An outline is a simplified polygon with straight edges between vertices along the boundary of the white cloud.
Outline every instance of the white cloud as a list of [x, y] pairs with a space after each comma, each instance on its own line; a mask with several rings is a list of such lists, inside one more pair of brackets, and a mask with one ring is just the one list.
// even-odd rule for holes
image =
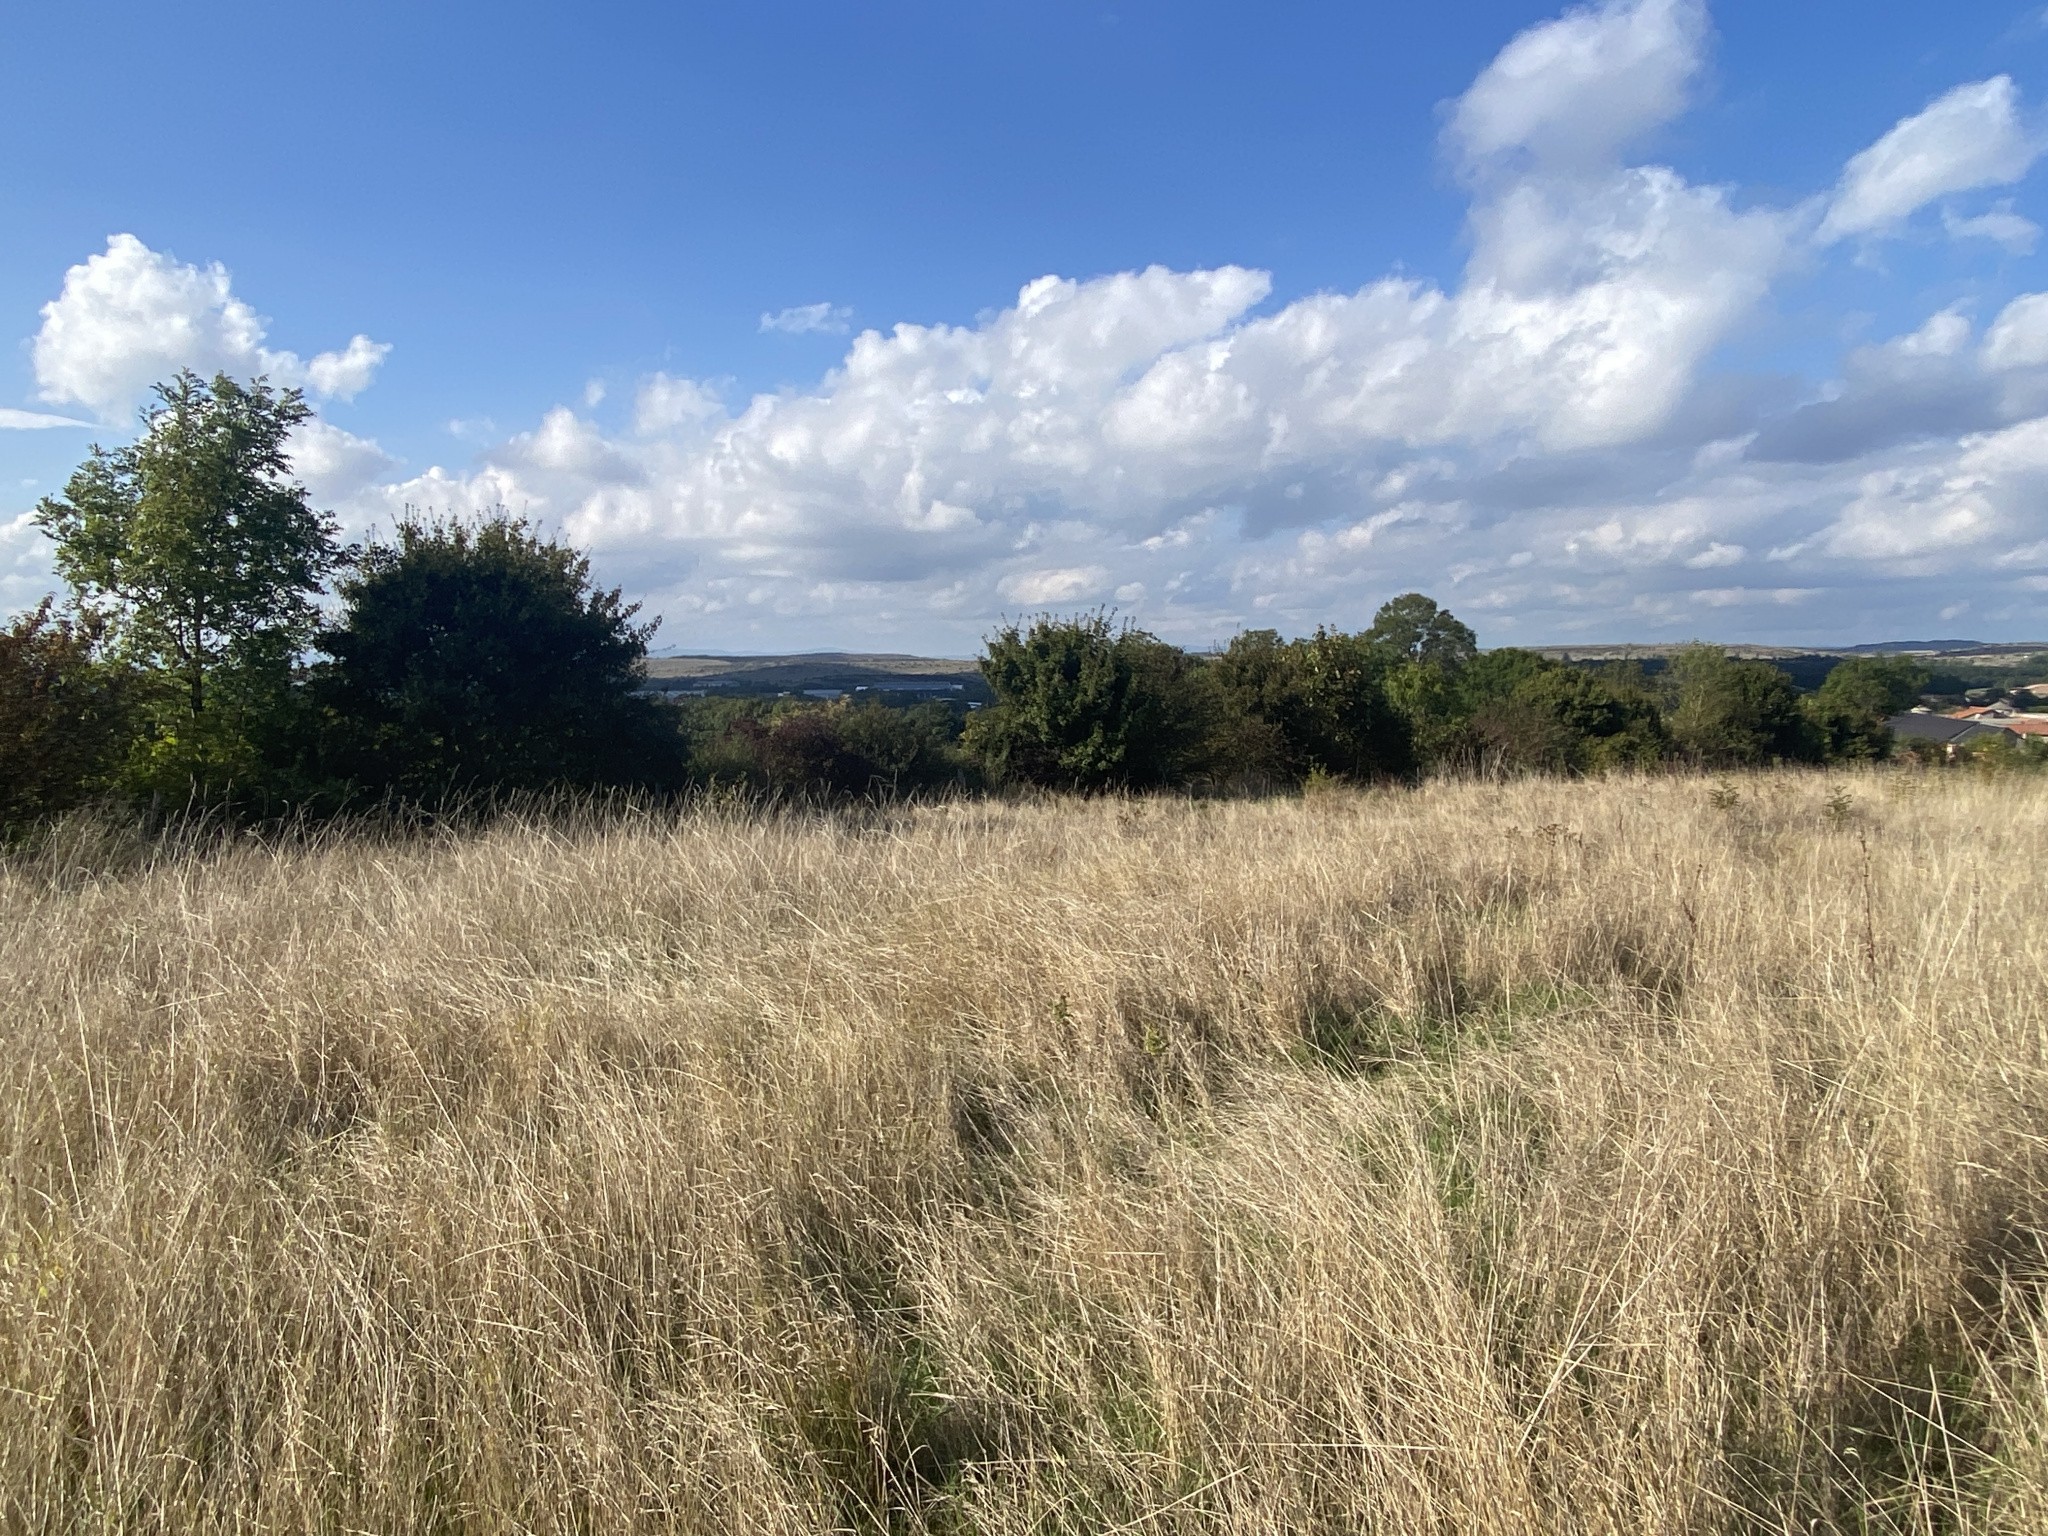
[[1064, 604], [1090, 599], [1100, 594], [1108, 581], [1109, 572], [1101, 565], [1075, 568], [1042, 570], [1020, 573], [1004, 579], [999, 585], [999, 591], [1008, 599], [1028, 605]]
[[2041, 234], [2040, 226], [2014, 211], [2012, 199], [2002, 199], [1984, 214], [1967, 218], [1959, 216], [1951, 210], [1944, 210], [1943, 221], [1945, 231], [1954, 239], [1988, 239], [2014, 254], [2030, 254], [2035, 248]]
[[306, 486], [316, 505], [346, 504], [398, 469], [398, 462], [375, 442], [316, 418], [301, 423], [294, 431], [288, 446], [294, 476]]
[[342, 352], [319, 353], [299, 370], [295, 356], [288, 353], [263, 353], [268, 363], [266, 370], [283, 383], [294, 383], [293, 373], [298, 373], [307, 388], [316, 395], [349, 400], [369, 386], [382, 362], [391, 349], [390, 344], [372, 342], [366, 335], [357, 334]]
[[641, 436], [651, 436], [705, 424], [724, 416], [724, 407], [717, 390], [698, 381], [656, 373], [642, 383], [635, 400], [634, 429]]
[[232, 290], [229, 272], [217, 262], [202, 269], [153, 250], [130, 233], [110, 236], [106, 250], [67, 270], [59, 296], [43, 306], [31, 353], [41, 399], [83, 405], [109, 421], [119, 419], [143, 400], [150, 385], [188, 367], [203, 373], [266, 374], [281, 385], [304, 386], [317, 395], [349, 398], [368, 385], [390, 347], [358, 334], [341, 350], [320, 353], [307, 362], [294, 353], [265, 348], [266, 322]]
[[90, 428], [93, 423], [77, 420], [70, 417], [11, 408], [0, 408], [0, 430], [41, 430], [55, 428]]
[[1693, 569], [1706, 569], [1723, 567], [1740, 563], [1746, 556], [1744, 545], [1716, 542], [1709, 543], [1707, 548], [1684, 560], [1685, 567]]
[[1915, 115], [1907, 117], [1849, 162], [1818, 233], [1823, 241], [1879, 231], [1897, 225], [1923, 206], [1947, 194], [2018, 181], [2031, 165], [2039, 150], [2020, 122], [2017, 89], [2009, 76], [2001, 75], [1982, 82], [1958, 86]]
[[2048, 364], [2048, 292], [2020, 295], [2006, 306], [1987, 333], [1984, 346], [1984, 358], [1987, 365], [1995, 370]]
[[1823, 533], [1823, 546], [1829, 554], [1861, 560], [1927, 562], [1976, 550], [1994, 538], [2040, 527], [2043, 493], [2048, 491], [2048, 416], [1963, 439], [1952, 454], [1927, 463], [1881, 469], [1862, 476], [1857, 495]]
[[[1811, 258], [1817, 204], [1775, 209], [1623, 155], [1682, 108], [1703, 71], [1708, 20], [1693, 0], [1638, 0], [1579, 10], [1518, 36], [1445, 115], [1445, 149], [1471, 187], [1468, 262], [1455, 282], [1392, 277], [1274, 302], [1271, 276], [1242, 266], [1039, 277], [970, 324], [862, 330], [814, 385], [741, 399], [726, 382], [655, 373], [634, 390], [628, 430], [600, 427], [595, 387], [458, 466], [401, 478], [378, 444], [334, 429], [298, 444], [306, 479], [358, 528], [411, 505], [461, 513], [502, 503], [593, 548], [608, 580], [625, 580], [683, 643], [772, 648], [832, 639], [965, 646], [999, 613], [1115, 600], [1162, 634], [1207, 642], [1246, 624], [1361, 624], [1395, 590], [1440, 590], [1498, 640], [1562, 638], [1634, 624], [1841, 632], [1839, 615], [1869, 583], [1912, 580], [1920, 607], [1873, 608], [1875, 634], [1932, 621], [1938, 605], [2002, 582], [2007, 604], [2038, 567], [1996, 561], [2048, 538], [2048, 295], [2016, 298], [1979, 336], [1963, 308], [1944, 309], [1907, 334], [1849, 351], [1823, 389], [1741, 374], [1714, 361], [1757, 320], [1780, 273]], [[1830, 235], [1881, 229], [1962, 188], [2017, 174], [2030, 159], [2009, 83], [1987, 82], [1948, 95], [1852, 161], [1828, 212]], [[249, 356], [262, 334], [216, 269], [181, 267], [138, 246], [143, 277]], [[1953, 234], [2014, 245], [2025, 222], [2002, 203], [1972, 220], [1944, 207]], [[845, 330], [847, 311], [819, 304], [762, 317], [769, 331]], [[1781, 585], [1717, 587], [1754, 560]], [[347, 348], [321, 377], [350, 383]]]
[[1458, 101], [1450, 114], [1446, 139], [1468, 167], [1478, 169], [1504, 159], [1521, 159], [1547, 171], [1604, 168], [1633, 141], [1676, 117], [1684, 109], [1688, 88], [1700, 70], [1707, 29], [1705, 6], [1697, 0], [1612, 0], [1596, 8], [1575, 8], [1556, 20], [1530, 28], [1511, 41]]
[[851, 308], [821, 302], [788, 308], [774, 313], [764, 313], [760, 319], [759, 329], [763, 332], [844, 334], [850, 329]]
[[25, 511], [9, 519], [0, 517], [0, 615], [10, 615], [31, 608], [54, 589], [57, 581], [51, 558], [51, 542], [32, 521], [32, 514]]
[[1761, 589], [1740, 587], [1695, 590], [1688, 594], [1690, 600], [1704, 606], [1720, 608], [1763, 604], [1785, 606], [1799, 603], [1812, 596], [1817, 589], [1790, 587]]

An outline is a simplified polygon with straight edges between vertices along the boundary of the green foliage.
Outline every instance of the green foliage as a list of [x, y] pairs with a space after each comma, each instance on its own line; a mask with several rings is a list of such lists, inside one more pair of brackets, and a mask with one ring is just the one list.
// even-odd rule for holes
[[[1480, 654], [1452, 674], [1417, 666], [1406, 669], [1402, 694], [1429, 762], [1458, 771], [1583, 773], [1652, 766], [1669, 753], [1670, 744], [1660, 713], [1635, 672], [1614, 677], [1564, 665], [1527, 650], [1505, 648]], [[1416, 674], [1435, 681], [1418, 685]]]
[[1924, 664], [1908, 656], [1880, 657], [1850, 658], [1831, 670], [1815, 694], [1819, 701], [1883, 718], [1913, 708], [1930, 680], [1930, 671]]
[[1669, 740], [1660, 715], [1649, 699], [1624, 693], [1600, 675], [1554, 664], [1524, 675], [1500, 698], [1474, 715], [1472, 735], [1494, 762], [1509, 769], [1583, 773], [1655, 766], [1668, 752]]
[[95, 658], [95, 631], [89, 623], [55, 616], [47, 599], [0, 631], [0, 836], [73, 808], [107, 786], [129, 739], [131, 698], [126, 670]]
[[395, 544], [372, 544], [358, 552], [338, 586], [343, 622], [319, 636], [318, 647], [332, 659], [315, 669], [311, 691], [325, 721], [324, 765], [358, 796], [386, 794], [426, 805], [481, 792], [631, 786], [660, 788], [681, 782], [682, 750], [671, 714], [635, 693], [651, 625], [637, 625], [618, 591], [592, 588], [587, 557], [570, 547], [539, 537], [523, 520], [500, 513], [475, 524], [406, 520], [397, 528]]
[[893, 794], [927, 792], [972, 782], [971, 765], [959, 745], [963, 724], [960, 712], [945, 702], [929, 701], [904, 708], [890, 708], [874, 702], [833, 709], [842, 739], [868, 762], [872, 770], [871, 790]]
[[1392, 599], [1380, 607], [1363, 639], [1399, 660], [1423, 665], [1444, 672], [1456, 672], [1474, 660], [1478, 653], [1475, 633], [1425, 595], [1411, 592]]
[[1218, 756], [1244, 778], [1296, 784], [1316, 775], [1358, 781], [1408, 774], [1415, 764], [1410, 724], [1388, 692], [1392, 677], [1413, 665], [1393, 660], [1395, 653], [1362, 636], [1320, 628], [1309, 638], [1285, 642], [1272, 630], [1242, 632], [1212, 665], [1224, 724]]
[[1957, 765], [1981, 773], [1994, 775], [2048, 771], [2048, 740], [2040, 737], [2023, 737], [2010, 732], [2000, 731], [1993, 734], [1974, 738], [1956, 745], [1955, 760]]
[[291, 481], [286, 440], [311, 413], [296, 390], [273, 392], [262, 380], [246, 386], [220, 374], [210, 384], [185, 371], [159, 388], [135, 443], [112, 452], [96, 447], [60, 493], [39, 503], [34, 519], [56, 542], [56, 567], [76, 593], [79, 609], [102, 628], [111, 653], [143, 674], [135, 697], [147, 727], [123, 776], [132, 790], [176, 798], [221, 796], [265, 778], [266, 749], [288, 711], [292, 667], [315, 629], [317, 595], [336, 558], [333, 523], [311, 507], [304, 488]]
[[1893, 744], [1885, 718], [1912, 708], [1932, 676], [1926, 667], [1911, 657], [1856, 657], [1833, 668], [1807, 704], [1807, 713], [1820, 742], [1823, 755], [1830, 761], [1879, 760], [1889, 755]]
[[1785, 673], [1766, 662], [1736, 659], [1714, 647], [1694, 644], [1681, 650], [1659, 679], [1670, 689], [1671, 707], [1665, 720], [1675, 745], [1690, 760], [1703, 766], [1732, 767], [1819, 760], [1823, 747], [1802, 706], [1795, 686]]
[[1200, 766], [1207, 694], [1188, 654], [1099, 612], [1072, 618], [1039, 617], [1026, 630], [1010, 623], [989, 638], [980, 668], [997, 701], [969, 721], [965, 743], [992, 778], [1069, 790], [1162, 786], [1184, 781]]
[[750, 785], [757, 790], [810, 799], [884, 798], [938, 791], [973, 781], [972, 767], [959, 747], [960, 715], [946, 703], [931, 700], [905, 709], [875, 703], [737, 700], [689, 700], [677, 707], [692, 745], [692, 769], [700, 781]]

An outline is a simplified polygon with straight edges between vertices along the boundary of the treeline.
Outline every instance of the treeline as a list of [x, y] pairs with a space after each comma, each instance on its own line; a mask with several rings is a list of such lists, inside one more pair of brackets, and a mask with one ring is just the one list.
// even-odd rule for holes
[[1395, 598], [1362, 633], [1248, 631], [1218, 654], [1192, 654], [1099, 612], [1006, 625], [990, 637], [980, 664], [994, 701], [984, 708], [790, 700], [657, 700], [640, 692], [650, 624], [616, 591], [593, 586], [586, 557], [511, 516], [402, 522], [391, 538], [345, 548], [290, 475], [286, 441], [309, 412], [297, 392], [185, 374], [162, 388], [135, 444], [92, 456], [36, 513], [72, 595], [64, 610], [47, 602], [0, 631], [0, 828], [19, 829], [96, 798], [176, 812], [197, 806], [235, 816], [326, 815], [386, 805], [440, 811], [520, 793], [623, 788], [660, 794], [698, 783], [831, 798], [1022, 785], [1077, 791], [1166, 788], [1259, 792], [1321, 781], [1399, 781], [1430, 772], [1519, 773], [1876, 760], [1891, 750], [1884, 717], [1912, 705], [1928, 676], [1908, 659], [1845, 661], [1807, 696], [1778, 668], [1694, 646], [1650, 679], [1634, 664], [1576, 668], [1518, 649], [1480, 652], [1470, 629], [1420, 593]]

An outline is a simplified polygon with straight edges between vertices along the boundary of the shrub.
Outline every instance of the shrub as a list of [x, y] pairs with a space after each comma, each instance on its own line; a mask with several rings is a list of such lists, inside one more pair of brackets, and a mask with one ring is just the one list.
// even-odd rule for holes
[[53, 615], [51, 600], [47, 599], [0, 631], [0, 835], [72, 809], [106, 786], [124, 751], [132, 729], [128, 680], [124, 671], [95, 659], [95, 632], [89, 623]]
[[339, 588], [343, 622], [318, 637], [329, 660], [316, 670], [311, 691], [327, 722], [323, 761], [357, 795], [392, 794], [427, 804], [470, 793], [620, 786], [664, 788], [681, 782], [682, 750], [673, 715], [636, 692], [651, 625], [637, 625], [618, 591], [592, 587], [587, 556], [535, 534], [524, 521], [500, 513], [477, 523], [403, 521], [393, 545], [373, 544], [357, 552]]
[[1795, 685], [1784, 672], [1766, 662], [1733, 658], [1711, 646], [1695, 645], [1683, 648], [1664, 673], [1672, 703], [1666, 722], [1676, 746], [1692, 761], [1703, 766], [1735, 767], [1818, 760], [1823, 748], [1801, 704]]
[[1212, 666], [1225, 722], [1221, 739], [1238, 747], [1237, 765], [1277, 782], [1300, 783], [1314, 773], [1355, 781], [1406, 775], [1416, 766], [1411, 723], [1389, 696], [1389, 681], [1402, 667], [1390, 649], [1361, 636], [1319, 628], [1312, 637], [1285, 642], [1271, 629], [1239, 634]]
[[992, 778], [1053, 788], [1090, 791], [1122, 787], [1153, 787], [1185, 782], [1202, 768], [1205, 694], [1192, 657], [1138, 629], [1116, 625], [1108, 614], [1099, 612], [1070, 618], [1042, 616], [1025, 629], [1010, 623], [990, 638], [980, 667], [996, 701], [969, 721], [965, 744]]
[[872, 701], [839, 709], [838, 726], [843, 740], [870, 763], [874, 776], [871, 792], [906, 794], [964, 785], [972, 780], [971, 763], [959, 745], [964, 720], [958, 710], [944, 702], [932, 701], [895, 709]]
[[805, 710], [784, 715], [755, 737], [756, 760], [769, 783], [778, 789], [837, 797], [866, 794], [877, 776], [876, 766], [846, 739], [834, 714], [823, 710]]
[[1473, 739], [1492, 764], [1512, 769], [1580, 773], [1653, 766], [1667, 753], [1669, 741], [1661, 718], [1651, 701], [1622, 693], [1598, 675], [1555, 663], [1524, 674], [1501, 698], [1479, 708], [1472, 721]]

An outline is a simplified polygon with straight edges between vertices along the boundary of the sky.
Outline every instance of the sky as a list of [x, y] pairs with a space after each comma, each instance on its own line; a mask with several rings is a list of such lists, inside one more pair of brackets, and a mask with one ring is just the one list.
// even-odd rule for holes
[[509, 510], [591, 551], [595, 573], [662, 617], [658, 651], [896, 650], [966, 655], [1004, 618], [1106, 607], [1172, 641], [1209, 646], [1244, 628], [1361, 627], [1390, 595], [1425, 590], [1496, 645], [1704, 639], [1817, 646], [1899, 638], [2048, 639], [2048, 266], [2039, 160], [2048, 143], [2048, 11], [2036, 4], [1623, 0], [1591, 5], [945, 0], [747, 4], [160, 4], [75, 0], [15, 10], [0, 33], [0, 333], [18, 341], [0, 365], [0, 612], [28, 607], [57, 585], [33, 512], [93, 445], [128, 441], [153, 384], [185, 366], [301, 387], [319, 412], [293, 444], [297, 474], [354, 540], [403, 518]]

